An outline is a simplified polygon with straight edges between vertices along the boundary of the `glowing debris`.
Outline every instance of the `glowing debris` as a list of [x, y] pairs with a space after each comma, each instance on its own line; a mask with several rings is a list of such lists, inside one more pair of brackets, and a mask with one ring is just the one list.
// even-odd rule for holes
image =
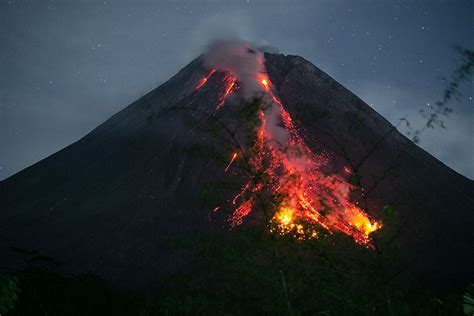
[[193, 91], [194, 92], [195, 92], [200, 89], [206, 84], [209, 79], [216, 71], [215, 69], [211, 69], [208, 75], [200, 80], [198, 84]]
[[232, 156], [231, 160], [230, 161], [226, 167], [224, 171], [224, 172], [228, 172], [227, 171], [236, 158], [237, 157], [237, 153], [234, 153]]
[[[249, 179], [231, 201], [236, 207], [230, 219], [231, 226], [240, 225], [254, 207], [256, 196], [266, 193], [275, 198], [274, 204], [277, 205], [270, 222], [270, 231], [281, 235], [290, 234], [299, 240], [319, 237], [318, 229], [323, 229], [330, 233], [338, 231], [351, 236], [357, 243], [370, 247], [370, 234], [381, 228], [381, 223], [370, 219], [365, 212], [348, 198], [353, 186], [343, 176], [351, 175], [351, 170], [345, 166], [340, 174], [327, 174], [321, 170], [329, 162], [327, 158], [315, 153], [308, 147], [293, 123], [291, 117], [272, 90], [272, 84], [265, 73], [257, 73], [255, 79], [266, 95], [261, 103], [271, 104], [257, 112], [259, 123], [255, 131], [256, 138], [248, 150], [248, 162], [251, 168]], [[223, 106], [227, 96], [234, 91], [237, 84], [237, 78], [229, 73], [224, 76], [223, 83], [225, 88], [217, 106], [216, 111]], [[224, 171], [226, 173], [238, 155], [236, 151]]]
[[215, 112], [219, 111], [224, 104], [226, 99], [230, 93], [231, 94], [233, 92], [237, 81], [236, 77], [231, 74], [227, 74], [224, 78], [224, 82], [225, 86], [224, 94], [220, 97], [220, 100], [217, 106]]

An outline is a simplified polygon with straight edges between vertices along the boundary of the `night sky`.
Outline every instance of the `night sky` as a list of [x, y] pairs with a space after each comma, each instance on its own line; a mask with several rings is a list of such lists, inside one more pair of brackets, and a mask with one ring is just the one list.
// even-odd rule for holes
[[[319, 67], [364, 100], [393, 123], [405, 116], [416, 126], [423, 123], [417, 110], [430, 106], [441, 97], [446, 84], [442, 77], [449, 77], [460, 60], [453, 47], [457, 45], [473, 49], [473, 1], [356, 1], [352, 0], [316, 1], [82, 1], [15, 1], [1, 0], [0, 8], [0, 179], [4, 179], [79, 139], [109, 117], [166, 80], [202, 52], [203, 48], [211, 39], [237, 36], [260, 43], [268, 43], [284, 54], [301, 55]], [[463, 86], [461, 102], [451, 101], [454, 112], [446, 121], [447, 130], [439, 129], [422, 134], [420, 146], [452, 168], [470, 178], [474, 178], [473, 105], [472, 82]]]

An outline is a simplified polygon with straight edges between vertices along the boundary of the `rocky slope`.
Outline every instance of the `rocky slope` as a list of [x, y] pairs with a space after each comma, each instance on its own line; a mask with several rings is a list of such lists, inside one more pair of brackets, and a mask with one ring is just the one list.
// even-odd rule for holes
[[[55, 259], [65, 271], [96, 273], [113, 282], [127, 286], [144, 286], [156, 276], [185, 267], [191, 260], [186, 252], [173, 252], [166, 247], [165, 240], [170, 236], [190, 236], [197, 231], [220, 228], [223, 221], [209, 221], [209, 208], [201, 202], [202, 189], [210, 179], [229, 176], [221, 172], [226, 163], [196, 157], [187, 153], [193, 144], [210, 142], [189, 123], [199, 119], [199, 109], [212, 110], [222, 94], [221, 74], [216, 74], [198, 93], [193, 91], [198, 82], [207, 72], [200, 57], [189, 64], [167, 82], [122, 110], [77, 142], [7, 179], [0, 183], [0, 241], [4, 266], [13, 267], [21, 265], [30, 249]], [[458, 174], [407, 140], [386, 120], [356, 96], [302, 57], [265, 53], [265, 65], [276, 94], [282, 101], [307, 143], [313, 150], [327, 152], [336, 167], [350, 166], [364, 191], [364, 196], [355, 196], [374, 217], [380, 216], [384, 206], [391, 205], [400, 215], [400, 248], [403, 254], [400, 266], [408, 266], [423, 286], [437, 285], [460, 287], [473, 277], [473, 182]], [[232, 116], [232, 107], [220, 114], [225, 119]]]

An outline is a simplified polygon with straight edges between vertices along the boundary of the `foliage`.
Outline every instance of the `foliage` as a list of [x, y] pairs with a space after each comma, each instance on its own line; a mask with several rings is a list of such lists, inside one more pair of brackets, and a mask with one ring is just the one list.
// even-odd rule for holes
[[18, 297], [20, 290], [18, 284], [18, 279], [14, 276], [4, 274], [0, 274], [0, 315], [4, 314], [8, 312], [14, 308], [15, 304], [18, 299]]
[[463, 310], [466, 315], [474, 315], [474, 284], [471, 284], [466, 292], [463, 297]]
[[[427, 129], [432, 129], [439, 127], [445, 129], [444, 118], [449, 116], [453, 111], [452, 107], [448, 107], [448, 103], [454, 98], [459, 101], [461, 97], [460, 87], [465, 82], [472, 82], [472, 77], [474, 65], [474, 50], [470, 49], [466, 49], [458, 46], [455, 49], [462, 60], [451, 76], [440, 100], [436, 101], [433, 107], [428, 111], [421, 108], [420, 112], [425, 120], [425, 124], [421, 127], [416, 129], [417, 130], [407, 132], [407, 135], [411, 137], [412, 141], [416, 143], [420, 142], [421, 133]], [[411, 131], [412, 127], [408, 119], [402, 117], [401, 121], [405, 122], [406, 125]], [[447, 80], [444, 77], [443, 80]]]
[[16, 273], [21, 289], [21, 294], [18, 299], [15, 309], [5, 315], [118, 315], [134, 315], [138, 307], [138, 301], [135, 301], [133, 297], [110, 286], [100, 278], [94, 275], [88, 274], [73, 276], [67, 276], [61, 275], [48, 268], [30, 268]]
[[221, 231], [202, 233], [184, 240], [178, 239], [169, 246], [176, 251], [189, 250], [194, 254], [197, 266], [190, 270], [160, 277], [159, 287], [155, 292], [146, 294], [141, 292], [134, 293], [122, 291], [112, 287], [97, 277], [88, 275], [66, 277], [47, 270], [18, 271], [22, 291], [15, 309], [7, 315], [216, 315], [238, 315], [257, 314], [290, 315], [452, 315], [462, 313], [461, 297], [440, 297], [412, 290], [406, 275], [401, 274], [392, 279], [390, 267], [395, 253], [391, 247], [386, 251], [378, 252], [357, 246], [343, 234], [334, 234], [327, 238], [305, 241], [298, 241], [286, 236], [268, 234], [266, 228], [250, 227], [240, 227], [231, 232]]

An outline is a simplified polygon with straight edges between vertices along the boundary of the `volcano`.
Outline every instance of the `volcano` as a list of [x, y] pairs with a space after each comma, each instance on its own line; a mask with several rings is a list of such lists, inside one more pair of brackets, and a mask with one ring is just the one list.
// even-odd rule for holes
[[[317, 238], [321, 231], [331, 234], [344, 234], [369, 251], [383, 251], [376, 243], [377, 234], [383, 235], [391, 224], [383, 222], [384, 210], [394, 209], [399, 215], [398, 244], [402, 255], [395, 265], [408, 269], [419, 285], [461, 288], [473, 277], [473, 182], [447, 167], [399, 133], [396, 128], [360, 99], [310, 62], [298, 56], [265, 53], [261, 55], [262, 68], [258, 74], [238, 74], [240, 69], [214, 68], [205, 55], [196, 58], [168, 81], [113, 116], [80, 140], [0, 183], [0, 241], [3, 265], [11, 269], [25, 265], [33, 254], [55, 259], [61, 270], [75, 273], [91, 272], [124, 287], [147, 287], [155, 277], [193, 266], [195, 260], [188, 253], [172, 251], [166, 246], [166, 239], [193, 235], [202, 231], [222, 230], [230, 234], [235, 225], [261, 225], [265, 217], [256, 197], [266, 185], [258, 179], [272, 179], [270, 192], [279, 197], [279, 206], [263, 225], [268, 225], [269, 233], [292, 234], [298, 239]], [[286, 143], [285, 157], [274, 142]], [[241, 129], [255, 131], [255, 137], [251, 140]], [[260, 87], [249, 87], [247, 75]], [[296, 151], [296, 158], [288, 161], [287, 156]], [[317, 203], [315, 196], [325, 196], [324, 201]], [[216, 190], [209, 187], [212, 183], [221, 183]], [[247, 49], [244, 53], [253, 56], [257, 52]]]

